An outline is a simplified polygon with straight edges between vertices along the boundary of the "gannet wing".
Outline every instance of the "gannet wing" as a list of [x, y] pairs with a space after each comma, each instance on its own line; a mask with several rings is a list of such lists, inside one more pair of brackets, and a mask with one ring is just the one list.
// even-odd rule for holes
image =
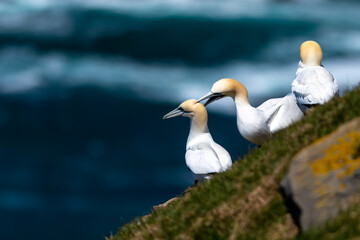
[[272, 110], [273, 112], [268, 119], [267, 123], [269, 128], [272, 133], [274, 133], [289, 126], [293, 123], [301, 119], [304, 115], [300, 108], [298, 107], [295, 96], [291, 93], [289, 93], [284, 97], [279, 100]]
[[274, 99], [270, 99], [266, 101], [256, 108], [259, 110], [265, 111], [266, 110], [276, 105], [279, 101], [280, 100], [282, 99], [280, 98], [272, 98]]
[[218, 157], [216, 153], [209, 143], [200, 143], [188, 149], [185, 156], [187, 167], [195, 174], [204, 174], [220, 172], [221, 170], [221, 165]]
[[292, 86], [292, 91], [294, 94], [299, 105], [311, 105], [322, 104], [330, 100], [334, 96], [338, 95], [338, 87], [336, 81], [332, 75], [323, 66], [318, 68], [305, 70], [301, 72], [297, 78], [293, 81]]
[[230, 167], [231, 167], [232, 163], [231, 157], [229, 153], [220, 145], [215, 142], [212, 142], [211, 145], [212, 148], [216, 153], [218, 157], [219, 161], [221, 165], [221, 170], [224, 171]]

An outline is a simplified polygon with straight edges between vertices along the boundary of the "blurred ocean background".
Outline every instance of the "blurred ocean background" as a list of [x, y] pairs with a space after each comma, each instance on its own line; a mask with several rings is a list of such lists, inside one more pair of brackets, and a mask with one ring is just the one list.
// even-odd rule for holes
[[[299, 59], [299, 45], [306, 40], [317, 40], [324, 50], [324, 64], [337, 79], [342, 92], [360, 82], [360, 5], [359, 1], [308, 0], [246, 0], [242, 1], [228, 0], [110, 0], [106, 1], [94, 0], [1, 0], [0, 5], [0, 239], [69, 239], [102, 239], [132, 218], [149, 213], [153, 205], [160, 204], [182, 192], [194, 182], [184, 163], [185, 146], [189, 127], [189, 119], [174, 119], [163, 121], [161, 117], [186, 99], [200, 97], [208, 92], [213, 82], [224, 77], [231, 77], [243, 82], [248, 89], [251, 103], [255, 106], [269, 98], [282, 96], [289, 92]], [[234, 105], [229, 98], [210, 105], [209, 127], [214, 139], [228, 150], [234, 160], [243, 155], [253, 146], [241, 137], [236, 126]]]

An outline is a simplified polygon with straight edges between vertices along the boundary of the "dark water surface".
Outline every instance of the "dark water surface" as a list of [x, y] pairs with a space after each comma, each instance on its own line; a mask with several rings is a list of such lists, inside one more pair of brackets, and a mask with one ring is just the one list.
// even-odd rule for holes
[[[98, 239], [116, 229], [130, 219], [150, 212], [152, 206], [163, 202], [180, 193], [192, 183], [192, 177], [186, 168], [184, 157], [186, 140], [189, 128], [189, 120], [182, 118], [163, 121], [162, 116], [176, 106], [135, 101], [116, 95], [116, 91], [100, 90], [94, 87], [86, 87], [71, 89], [49, 89], [24, 95], [0, 96], [1, 123], [0, 128], [0, 154], [1, 158], [0, 191], [0, 231], [4, 239], [25, 238], [29, 236], [33, 239], [68, 239], [70, 234], [72, 239]], [[248, 145], [238, 134], [235, 119], [212, 114], [209, 126], [215, 140], [227, 148], [234, 158], [247, 150]]]

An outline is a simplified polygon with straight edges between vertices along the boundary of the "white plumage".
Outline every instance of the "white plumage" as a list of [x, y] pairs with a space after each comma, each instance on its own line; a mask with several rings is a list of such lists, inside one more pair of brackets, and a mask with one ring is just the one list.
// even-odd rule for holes
[[296, 97], [298, 103], [300, 108], [305, 111], [312, 105], [324, 104], [326, 102], [332, 99], [333, 97], [338, 95], [338, 86], [336, 80], [333, 76], [325, 67], [321, 66], [306, 66], [300, 60], [299, 65], [296, 73], [296, 77], [292, 84], [292, 91]]
[[304, 112], [311, 107], [319, 104], [323, 104], [331, 99], [335, 96], [338, 96], [338, 86], [336, 80], [330, 72], [321, 64], [323, 55], [322, 50], [320, 46], [317, 42], [313, 41], [305, 41], [300, 47], [300, 56], [301, 60], [298, 67], [295, 80], [292, 83], [292, 91], [296, 98], [298, 104], [302, 111]]
[[235, 98], [235, 102], [237, 113], [237, 124], [240, 134], [249, 141], [254, 143], [260, 145], [270, 138], [278, 131], [287, 127], [293, 123], [299, 120], [303, 117], [303, 114], [297, 105], [294, 95], [291, 93], [282, 98], [270, 99], [265, 102], [256, 108], [252, 107], [249, 103]]
[[301, 119], [303, 115], [297, 104], [296, 100], [293, 94], [291, 93], [282, 98], [276, 98], [268, 100], [256, 108], [251, 106], [248, 101], [248, 94], [244, 85], [234, 79], [226, 78], [218, 81], [214, 84], [210, 92], [197, 101], [201, 101], [205, 99], [210, 99], [204, 104], [206, 105], [212, 102], [227, 96], [232, 97], [235, 103], [237, 115], [237, 124], [240, 134], [246, 139], [256, 144], [261, 145], [267, 140], [272, 137], [273, 133], [287, 127], [293, 123]]
[[225, 171], [227, 169], [232, 165], [231, 158], [228, 152], [222, 147], [218, 144], [214, 142], [210, 134], [211, 133], [205, 133], [201, 134], [190, 134], [187, 144], [185, 157], [187, 166], [191, 170], [194, 175], [195, 180], [200, 181], [205, 178], [209, 178], [212, 174]]
[[186, 164], [189, 169], [194, 175], [195, 183], [208, 179], [215, 173], [222, 172], [229, 168], [232, 164], [231, 158], [228, 152], [223, 147], [216, 143], [214, 141], [207, 127], [207, 115], [206, 108], [201, 103], [197, 103], [193, 98], [184, 102], [177, 108], [164, 116], [164, 119], [179, 116], [189, 117], [191, 122], [190, 130], [186, 146], [186, 152], [185, 156]]
[[263, 111], [265, 115], [269, 116], [267, 123], [271, 132], [274, 133], [280, 130], [289, 126], [293, 123], [299, 120], [304, 116], [297, 105], [297, 102], [294, 94], [290, 93], [282, 98], [269, 99], [258, 107], [256, 109]]

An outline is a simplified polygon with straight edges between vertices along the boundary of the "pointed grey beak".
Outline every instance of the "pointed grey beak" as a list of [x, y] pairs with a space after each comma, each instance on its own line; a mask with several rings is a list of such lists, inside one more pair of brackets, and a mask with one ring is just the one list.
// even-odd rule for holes
[[208, 106], [207, 105], [222, 98], [226, 96], [221, 93], [214, 93], [210, 91], [210, 92], [205, 95], [196, 101], [199, 102], [200, 102], [207, 99], [209, 100], [205, 102], [204, 106]]
[[181, 109], [177, 108], [172, 111], [166, 114], [163, 118], [164, 119], [162, 120], [171, 118], [181, 116], [184, 114], [184, 111]]

